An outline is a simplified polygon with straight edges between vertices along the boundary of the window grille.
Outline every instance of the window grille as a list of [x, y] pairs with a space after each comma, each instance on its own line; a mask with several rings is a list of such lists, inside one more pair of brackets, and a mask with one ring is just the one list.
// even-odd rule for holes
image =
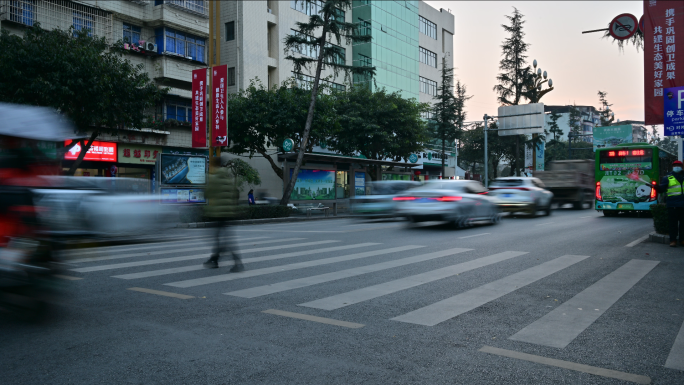
[[112, 44], [113, 18], [110, 12], [97, 8], [66, 0], [0, 0], [0, 20], [5, 20], [32, 27], [36, 23], [40, 23], [41, 27], [48, 30], [57, 29], [67, 30], [72, 26], [77, 30], [90, 29], [89, 35], [106, 38], [107, 43]]

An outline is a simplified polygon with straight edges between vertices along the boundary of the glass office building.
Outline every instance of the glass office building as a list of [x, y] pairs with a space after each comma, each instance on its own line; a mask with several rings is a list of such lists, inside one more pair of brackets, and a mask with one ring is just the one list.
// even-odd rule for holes
[[354, 0], [353, 5], [352, 16], [354, 22], [360, 24], [359, 33], [372, 35], [372, 42], [357, 44], [353, 45], [353, 55], [354, 65], [363, 66], [371, 65], [376, 67], [376, 74], [372, 80], [368, 77], [355, 76], [355, 84], [367, 84], [375, 89], [386, 88], [388, 92], [401, 91], [403, 97], [419, 99], [419, 8], [417, 0], [385, 1]]

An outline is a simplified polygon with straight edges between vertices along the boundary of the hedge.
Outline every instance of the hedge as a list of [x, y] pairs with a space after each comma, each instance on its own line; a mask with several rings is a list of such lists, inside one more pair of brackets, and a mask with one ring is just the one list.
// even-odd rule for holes
[[665, 204], [655, 204], [650, 206], [650, 208], [653, 218], [655, 231], [659, 234], [669, 234], [669, 221], [667, 208]]
[[[235, 220], [253, 219], [276, 218], [289, 217], [292, 211], [290, 207], [275, 205], [256, 205], [252, 206], [238, 206], [238, 214]], [[204, 221], [203, 214], [204, 206], [195, 206], [191, 207], [179, 207], [179, 219], [181, 223], [191, 223]]]

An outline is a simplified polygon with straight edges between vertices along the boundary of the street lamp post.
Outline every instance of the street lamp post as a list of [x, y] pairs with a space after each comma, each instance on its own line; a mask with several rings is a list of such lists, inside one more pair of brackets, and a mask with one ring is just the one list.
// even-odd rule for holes
[[[528, 98], [530, 99], [530, 103], [539, 103], [540, 99], [547, 93], [553, 90], [553, 83], [552, 79], [549, 79], [547, 71], [542, 71], [542, 69], [537, 67], [537, 62], [536, 58], [533, 62], [533, 66], [536, 71], [532, 75], [531, 84], [528, 84]], [[538, 134], [532, 134], [533, 139], [532, 143], [533, 147], [532, 164], [532, 171], [536, 170], [537, 147], [538, 145], [537, 141]], [[547, 83], [548, 87], [542, 91], [544, 83]]]

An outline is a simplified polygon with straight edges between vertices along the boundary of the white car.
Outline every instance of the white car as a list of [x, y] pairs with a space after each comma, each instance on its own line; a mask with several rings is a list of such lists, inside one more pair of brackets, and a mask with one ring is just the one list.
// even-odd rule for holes
[[410, 190], [393, 198], [396, 203], [397, 216], [407, 217], [412, 223], [427, 221], [445, 221], [463, 227], [468, 226], [475, 222], [484, 221], [491, 223], [497, 223], [500, 218], [496, 200], [487, 196], [488, 192], [480, 182], [472, 180], [436, 180], [427, 182], [421, 186]]
[[489, 195], [497, 199], [499, 207], [505, 212], [527, 212], [532, 216], [536, 216], [538, 211], [542, 210], [546, 216], [551, 215], [551, 205], [554, 196], [552, 192], [546, 190], [544, 184], [540, 179], [532, 177], [506, 177], [493, 180], [490, 184]]

